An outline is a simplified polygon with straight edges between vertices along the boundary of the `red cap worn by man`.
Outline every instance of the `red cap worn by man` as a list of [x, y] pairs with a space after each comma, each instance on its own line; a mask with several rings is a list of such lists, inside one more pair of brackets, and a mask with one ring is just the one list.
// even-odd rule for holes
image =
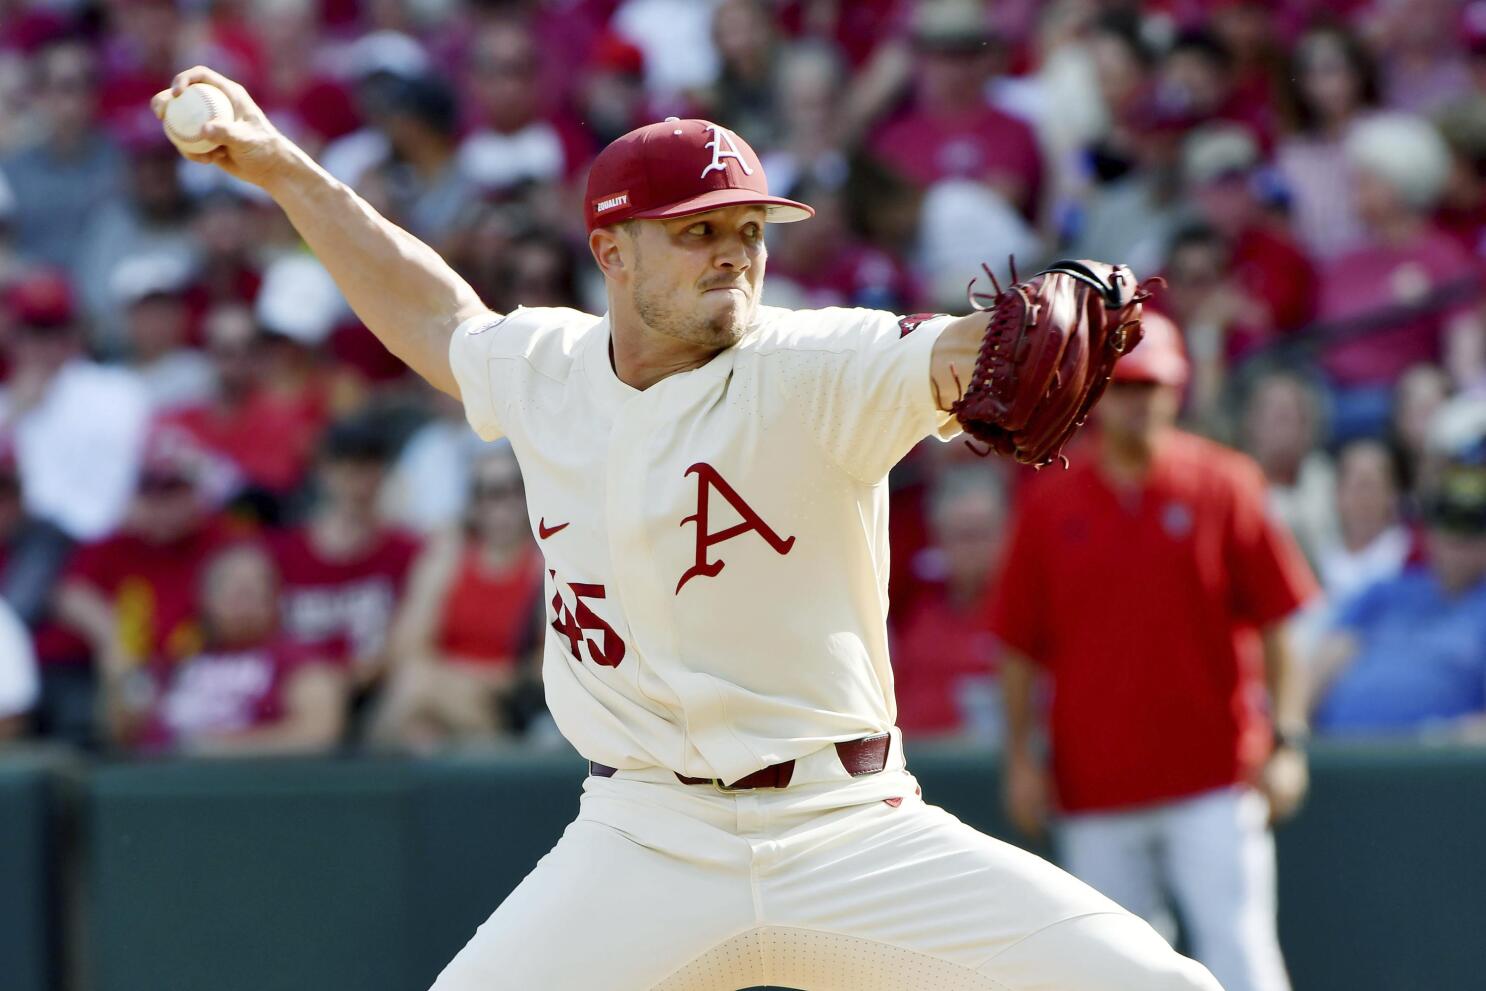
[[672, 218], [728, 206], [764, 205], [768, 222], [782, 223], [806, 220], [815, 214], [813, 209], [805, 204], [769, 194], [763, 166], [752, 148], [734, 133], [706, 120], [672, 118], [636, 129], [610, 143], [596, 159], [589, 173], [585, 211], [588, 231], [633, 219]]
[[1117, 362], [1111, 376], [1111, 383], [1131, 383], [1144, 382], [1184, 389], [1189, 377], [1190, 367], [1180, 333], [1172, 320], [1158, 311], [1147, 309], [1142, 316], [1143, 339]]

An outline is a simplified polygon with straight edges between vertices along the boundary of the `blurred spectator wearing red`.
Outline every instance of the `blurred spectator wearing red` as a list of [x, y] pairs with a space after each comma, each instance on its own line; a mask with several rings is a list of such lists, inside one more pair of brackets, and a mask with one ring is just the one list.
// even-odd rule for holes
[[1183, 177], [1199, 216], [1226, 242], [1229, 293], [1203, 299], [1206, 308], [1195, 311], [1182, 323], [1194, 353], [1199, 340], [1230, 362], [1241, 360], [1257, 348], [1283, 338], [1286, 332], [1300, 328], [1312, 318], [1315, 306], [1317, 272], [1273, 207], [1273, 191], [1260, 192], [1270, 176], [1260, 170], [1260, 149], [1251, 131], [1234, 125], [1213, 125], [1191, 133], [1183, 145]]
[[979, 465], [962, 465], [945, 468], [935, 480], [927, 502], [932, 546], [916, 554], [914, 569], [922, 587], [908, 610], [895, 618], [892, 652], [898, 725], [911, 740], [953, 736], [997, 746], [1001, 741], [1002, 719], [998, 681], [999, 649], [989, 626], [988, 608], [1005, 525], [1005, 508], [1000, 475]]
[[417, 545], [413, 538], [383, 526], [378, 517], [378, 495], [393, 451], [386, 430], [364, 418], [341, 421], [330, 426], [323, 440], [315, 473], [317, 497], [306, 523], [273, 536], [273, 549], [282, 581], [281, 596], [285, 632], [291, 641], [350, 668], [355, 683], [363, 686], [381, 678], [389, 664], [388, 635], [395, 607], [402, 593]]
[[156, 659], [142, 667], [106, 672], [104, 699], [111, 743], [122, 748], [152, 753], [167, 752], [202, 755], [259, 755], [327, 752], [339, 744], [347, 713], [344, 670], [288, 643], [278, 635], [277, 580], [269, 554], [254, 544], [237, 544], [216, 552], [201, 568], [199, 591], [201, 643], [183, 657], [167, 660]]
[[10, 368], [0, 395], [0, 434], [10, 435], [23, 480], [26, 506], [31, 515], [54, 522], [74, 539], [95, 540], [113, 531], [123, 517], [132, 492], [148, 419], [148, 398], [143, 386], [130, 371], [89, 362], [82, 354], [81, 331], [69, 284], [61, 272], [39, 271], [23, 275], [5, 294], [4, 304], [11, 323], [6, 348]]
[[[1147, 315], [1144, 341], [1120, 363], [1099, 408], [1096, 444], [1070, 471], [1039, 474], [1020, 498], [991, 624], [1004, 643], [1003, 680], [1008, 726], [1006, 789], [1009, 813], [1021, 829], [1039, 832], [1050, 809], [1060, 810], [1058, 842], [1068, 869], [1141, 917], [1162, 919], [1164, 891], [1176, 902], [1193, 952], [1229, 991], [1282, 991], [1289, 986], [1276, 934], [1274, 848], [1266, 821], [1293, 813], [1306, 788], [1306, 760], [1293, 741], [1305, 726], [1304, 697], [1283, 632], [1283, 621], [1313, 592], [1315, 582], [1293, 543], [1266, 513], [1261, 474], [1247, 458], [1173, 427], [1189, 370], [1173, 323]], [[1048, 679], [1052, 697], [1047, 727], [1052, 779], [1035, 749], [1034, 684], [1038, 671]], [[1292, 738], [1273, 746], [1271, 719]]]
[[240, 305], [223, 305], [209, 312], [205, 325], [206, 353], [211, 363], [213, 381], [210, 400], [168, 413], [162, 421], [185, 431], [207, 450], [231, 462], [242, 478], [243, 496], [268, 523], [278, 521], [286, 502], [304, 481], [323, 425], [323, 414], [270, 392], [264, 385], [264, 342], [251, 311]]
[[1381, 431], [1387, 418], [1392, 385], [1402, 369], [1419, 362], [1441, 363], [1460, 387], [1486, 383], [1486, 329], [1480, 314], [1482, 291], [1480, 264], [1428, 221], [1442, 193], [1452, 165], [1446, 145], [1432, 125], [1420, 118], [1391, 114], [1377, 116], [1353, 128], [1345, 141], [1346, 160], [1354, 175], [1358, 214], [1365, 227], [1361, 245], [1338, 255], [1323, 265], [1318, 314], [1324, 327], [1321, 364], [1334, 385], [1333, 436], [1336, 440]]
[[1034, 132], [1026, 123], [989, 105], [985, 95], [986, 84], [996, 72], [1002, 45], [992, 32], [983, 5], [971, 1], [919, 5], [912, 26], [916, 68], [910, 109], [889, 119], [870, 136], [871, 152], [900, 175], [925, 188], [945, 179], [968, 179], [986, 182], [1026, 216], [1035, 216], [1040, 202], [1043, 163]]
[[198, 452], [162, 433], [154, 440], [142, 466], [135, 495], [126, 522], [115, 535], [81, 546], [69, 564], [58, 591], [56, 610], [58, 619], [84, 639], [95, 664], [103, 671], [126, 672], [154, 659], [177, 660], [200, 648], [200, 632], [196, 621], [197, 593], [203, 563], [234, 536], [231, 526], [212, 512], [206, 492], [205, 464]]
[[543, 638], [542, 559], [531, 536], [520, 473], [510, 448], [500, 447], [489, 452], [475, 465], [465, 526], [430, 539], [418, 556], [393, 632], [394, 666], [390, 689], [374, 735], [384, 743], [424, 751], [444, 744], [488, 742], [520, 728], [511, 703], [540, 684], [538, 653]]

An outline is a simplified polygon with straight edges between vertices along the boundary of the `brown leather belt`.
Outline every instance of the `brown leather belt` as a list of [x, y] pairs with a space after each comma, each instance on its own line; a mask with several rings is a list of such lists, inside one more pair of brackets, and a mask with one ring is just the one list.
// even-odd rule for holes
[[[887, 765], [891, 741], [891, 733], [834, 744], [837, 754], [844, 769], [853, 777], [882, 772]], [[761, 788], [784, 788], [789, 785], [795, 768], [795, 760], [790, 760], [763, 768], [729, 784], [722, 784], [718, 779], [690, 777], [676, 773], [676, 777], [681, 783], [691, 785], [716, 785], [723, 790], [741, 790]], [[611, 777], [617, 772], [616, 768], [590, 761], [590, 774], [602, 777]]]

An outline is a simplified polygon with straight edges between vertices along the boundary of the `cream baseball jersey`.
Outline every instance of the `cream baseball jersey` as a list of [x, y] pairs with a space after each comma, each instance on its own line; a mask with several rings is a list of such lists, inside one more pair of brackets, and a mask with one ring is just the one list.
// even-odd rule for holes
[[858, 309], [799, 311], [762, 307], [744, 339], [701, 366], [638, 391], [623, 383], [612, 369], [609, 320], [568, 309], [528, 308], [466, 320], [453, 335], [450, 355], [469, 421], [482, 438], [508, 437], [523, 470], [530, 517], [546, 561], [548, 626], [543, 670], [548, 704], [561, 731], [584, 757], [619, 768], [663, 767], [691, 776], [735, 780], [762, 767], [891, 728], [896, 717], [886, 632], [888, 560], [887, 471], [923, 436], [954, 437], [959, 426], [933, 402], [930, 374], [931, 348], [951, 317], [905, 317]]

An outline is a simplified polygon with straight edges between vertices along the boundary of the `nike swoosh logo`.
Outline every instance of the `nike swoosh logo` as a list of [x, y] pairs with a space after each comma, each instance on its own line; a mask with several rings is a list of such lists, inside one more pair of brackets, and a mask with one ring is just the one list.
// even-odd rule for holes
[[539, 520], [538, 536], [540, 540], [545, 540], [569, 526], [571, 522], [566, 522], [549, 528], [545, 523], [545, 516]]

